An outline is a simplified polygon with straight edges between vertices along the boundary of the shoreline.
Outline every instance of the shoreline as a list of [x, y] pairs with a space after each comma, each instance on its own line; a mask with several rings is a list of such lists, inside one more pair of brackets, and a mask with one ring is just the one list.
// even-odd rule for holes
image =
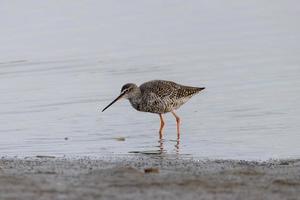
[[257, 161], [229, 160], [194, 160], [142, 155], [141, 156], [115, 157], [100, 159], [95, 159], [87, 157], [81, 158], [58, 158], [45, 156], [21, 158], [9, 158], [1, 157], [0, 162], [0, 199], [99, 199], [213, 199], [300, 199], [300, 159]]

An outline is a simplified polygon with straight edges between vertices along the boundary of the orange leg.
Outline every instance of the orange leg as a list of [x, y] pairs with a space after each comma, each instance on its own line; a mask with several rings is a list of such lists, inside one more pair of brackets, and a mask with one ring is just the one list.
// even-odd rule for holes
[[178, 141], [180, 138], [180, 117], [176, 115], [177, 114], [173, 111], [170, 112], [174, 115], [175, 119], [176, 117], [177, 127], [177, 135], [178, 139], [177, 137]]
[[159, 131], [160, 139], [162, 139], [163, 132], [163, 128], [165, 124], [164, 121], [162, 114], [159, 114], [160, 118], [160, 127]]

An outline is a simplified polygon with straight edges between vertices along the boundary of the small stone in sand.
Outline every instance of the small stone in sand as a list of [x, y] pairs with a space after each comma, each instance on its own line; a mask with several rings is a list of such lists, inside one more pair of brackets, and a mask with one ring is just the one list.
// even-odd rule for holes
[[125, 137], [118, 137], [114, 138], [115, 140], [120, 141], [125, 141]]
[[46, 156], [42, 155], [38, 155], [35, 157], [39, 158], [43, 158], [47, 159], [52, 158], [57, 158], [54, 156], [48, 156], [44, 155]]
[[146, 173], [159, 173], [159, 168], [145, 168], [144, 171]]

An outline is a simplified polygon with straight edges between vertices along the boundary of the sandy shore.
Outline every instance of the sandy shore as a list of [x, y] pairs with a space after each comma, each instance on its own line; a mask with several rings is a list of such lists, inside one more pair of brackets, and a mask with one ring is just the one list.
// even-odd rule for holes
[[0, 199], [20, 199], [24, 200], [43, 199], [111, 199], [254, 199], [300, 199], [300, 160], [281, 160], [262, 162], [253, 162], [224, 160], [200, 161], [152, 156], [139, 156], [135, 157], [119, 157], [100, 159], [83, 158], [79, 159], [71, 159], [46, 157], [16, 158], [1, 158], [0, 163]]

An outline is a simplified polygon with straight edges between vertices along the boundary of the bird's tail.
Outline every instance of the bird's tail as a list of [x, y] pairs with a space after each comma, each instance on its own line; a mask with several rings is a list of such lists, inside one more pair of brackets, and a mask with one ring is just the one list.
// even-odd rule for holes
[[205, 87], [197, 87], [197, 91], [199, 91], [199, 92], [205, 89]]

